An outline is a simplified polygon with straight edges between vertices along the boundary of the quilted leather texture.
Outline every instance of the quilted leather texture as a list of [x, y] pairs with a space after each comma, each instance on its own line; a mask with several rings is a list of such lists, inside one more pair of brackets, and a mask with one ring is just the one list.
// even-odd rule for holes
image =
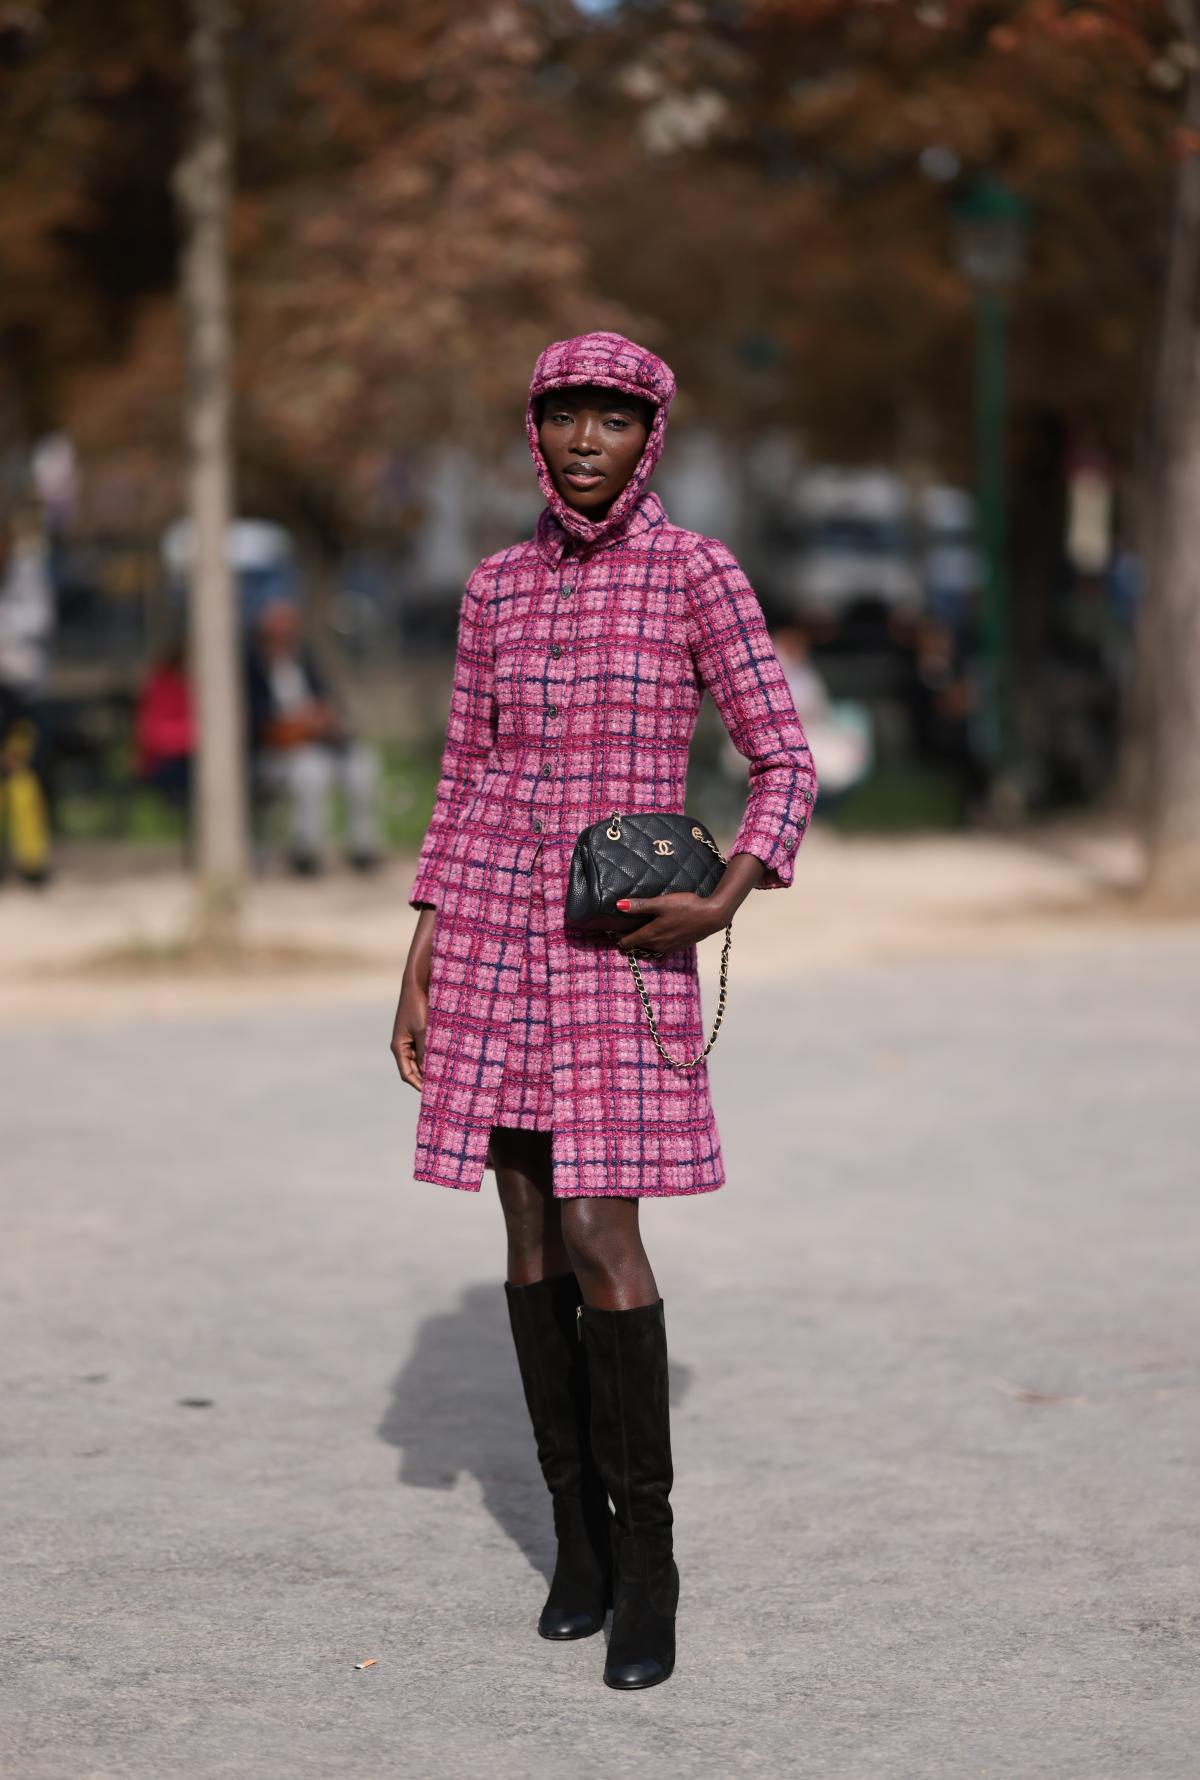
[[[684, 814], [654, 812], [619, 816], [620, 840], [612, 840], [607, 833], [613, 819], [608, 818], [582, 831], [576, 842], [570, 867], [565, 914], [570, 925], [587, 930], [625, 932], [642, 925], [649, 916], [624, 914], [614, 907], [618, 899], [652, 897], [671, 892], [689, 891], [705, 897], [714, 890], [724, 871], [723, 860], [692, 832], [696, 828], [711, 841], [712, 837], [705, 825]], [[654, 842], [669, 842], [673, 851], [666, 855], [656, 850]]]

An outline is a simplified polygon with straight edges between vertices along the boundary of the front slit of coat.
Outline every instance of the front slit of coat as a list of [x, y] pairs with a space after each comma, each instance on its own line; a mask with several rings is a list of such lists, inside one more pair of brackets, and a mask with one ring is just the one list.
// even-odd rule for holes
[[[492, 1132], [495, 1128], [495, 1116], [502, 1092], [505, 1060], [511, 1041], [515, 994], [507, 998], [507, 1012], [499, 1023], [504, 1033], [503, 1046], [496, 1075], [495, 1087], [492, 1091], [486, 1131], [486, 1143], [478, 1188], [482, 1189], [482, 1176], [487, 1170], [487, 1154], [490, 1149]], [[544, 836], [539, 834], [523, 875], [526, 883], [526, 901], [519, 920], [514, 919], [513, 930], [522, 937], [521, 944], [525, 945], [529, 922], [529, 902], [532, 895], [535, 880], [533, 867], [542, 847]], [[520, 965], [519, 959], [515, 968], [519, 975]]]

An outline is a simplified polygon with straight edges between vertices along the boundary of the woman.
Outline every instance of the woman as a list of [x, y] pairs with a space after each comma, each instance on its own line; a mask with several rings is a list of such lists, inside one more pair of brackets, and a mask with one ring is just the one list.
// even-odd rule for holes
[[[724, 927], [751, 888], [787, 886], [816, 792], [810, 753], [755, 594], [723, 545], [672, 525], [648, 482], [661, 453], [675, 378], [663, 360], [616, 334], [593, 333], [548, 346], [534, 369], [527, 411], [528, 438], [545, 504], [532, 539], [484, 560], [470, 577], [462, 604], [447, 737], [436, 801], [409, 900], [421, 912], [406, 966], [391, 1045], [403, 1078], [421, 1092], [414, 1177], [474, 1192], [493, 1168], [508, 1235], [507, 1301], [520, 1372], [553, 1509], [559, 1556], [538, 1631], [549, 1639], [579, 1638], [600, 1631], [610, 1601], [616, 1607], [603, 1679], [614, 1688], [641, 1688], [666, 1680], [674, 1664], [678, 1576], [673, 1557], [665, 1310], [638, 1230], [639, 1199], [713, 1191], [726, 1178], [704, 1064], [676, 1071], [657, 1052], [623, 954], [636, 944], [666, 1050], [691, 1059], [704, 1047], [695, 944]], [[683, 810], [689, 744], [705, 688], [750, 767], [750, 799], [721, 880], [709, 898], [679, 893], [630, 902], [648, 920], [617, 942], [564, 926], [568, 866], [579, 831], [616, 811]]]

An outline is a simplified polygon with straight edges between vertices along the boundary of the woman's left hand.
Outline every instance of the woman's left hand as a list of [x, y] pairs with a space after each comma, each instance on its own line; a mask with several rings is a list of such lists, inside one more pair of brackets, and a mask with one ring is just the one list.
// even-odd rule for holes
[[726, 927], [752, 887], [761, 881], [765, 870], [764, 862], [753, 854], [738, 852], [726, 862], [725, 869], [712, 893], [706, 898], [691, 892], [675, 892], [647, 898], [628, 898], [618, 905], [624, 913], [650, 915], [651, 919], [618, 940], [618, 948], [625, 952], [643, 950], [659, 955], [688, 946]]
[[660, 955], [692, 945], [724, 928], [730, 918], [730, 912], [713, 897], [703, 897], [691, 892], [674, 892], [647, 898], [630, 898], [621, 910], [632, 915], [649, 914], [652, 918], [619, 938], [617, 947], [626, 953], [635, 949]]

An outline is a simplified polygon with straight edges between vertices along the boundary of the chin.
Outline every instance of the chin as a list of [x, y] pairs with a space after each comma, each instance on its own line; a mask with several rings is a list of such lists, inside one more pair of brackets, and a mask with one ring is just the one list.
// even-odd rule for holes
[[615, 497], [605, 488], [583, 492], [574, 489], [568, 484], [561, 484], [558, 490], [567, 504], [575, 510], [585, 514], [606, 508]]

